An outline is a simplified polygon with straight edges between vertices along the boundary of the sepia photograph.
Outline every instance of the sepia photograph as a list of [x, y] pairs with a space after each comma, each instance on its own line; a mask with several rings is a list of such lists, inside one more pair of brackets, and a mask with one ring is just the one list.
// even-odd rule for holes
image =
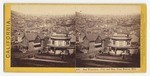
[[140, 67], [140, 20], [141, 10], [139, 6], [130, 5], [128, 6], [121, 6], [123, 5], [117, 6], [111, 6], [107, 5], [109, 6], [91, 7], [81, 7], [81, 12], [77, 13], [76, 26], [75, 24], [77, 32], [77, 36], [76, 58], [76, 66], [79, 67], [119, 67]]
[[69, 7], [67, 9], [65, 5], [60, 6], [42, 5], [13, 5], [11, 9], [11, 14], [12, 28], [11, 32], [12, 38], [12, 46], [11, 65], [13, 67], [19, 67], [17, 66], [24, 67], [75, 67], [75, 46], [76, 42], [75, 29], [75, 17], [74, 12], [76, 11], [72, 11], [74, 7], [67, 6]]
[[141, 30], [142, 20], [142, 12], [141, 5], [111, 5], [85, 4], [12, 4], [9, 11], [10, 13], [10, 26], [11, 30], [10, 33], [10, 49], [9, 53], [6, 50], [6, 57], [10, 54], [10, 67], [34, 67], [57, 68], [55, 67], [64, 68], [122, 68], [140, 68], [144, 61], [140, 59], [145, 59], [140, 55], [145, 55], [140, 51], [146, 51], [141, 49], [142, 45], [141, 40], [142, 28]]
[[115, 6], [112, 7], [108, 6], [102, 6], [98, 7], [94, 6], [77, 6], [77, 11], [75, 7], [67, 6], [61, 6], [51, 7], [44, 5], [43, 6], [39, 5], [13, 5], [11, 9], [11, 23], [12, 47], [11, 66], [52, 66], [79, 67], [140, 67], [140, 28], [140, 6], [119, 6], [121, 7]]

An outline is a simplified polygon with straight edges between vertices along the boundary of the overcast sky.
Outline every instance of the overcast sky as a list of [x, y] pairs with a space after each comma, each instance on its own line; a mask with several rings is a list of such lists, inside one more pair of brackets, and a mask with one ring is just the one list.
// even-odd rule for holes
[[68, 5], [70, 4], [66, 5], [59, 5], [41, 4], [42, 5], [38, 4], [14, 4], [16, 5], [12, 5], [11, 8], [11, 9], [17, 12], [20, 12], [25, 14], [36, 15], [66, 15], [75, 14], [75, 12], [79, 12], [87, 14], [96, 15], [125, 15], [136, 14], [140, 14], [141, 11], [140, 6], [136, 5], [103, 5], [105, 4], [101, 5]]

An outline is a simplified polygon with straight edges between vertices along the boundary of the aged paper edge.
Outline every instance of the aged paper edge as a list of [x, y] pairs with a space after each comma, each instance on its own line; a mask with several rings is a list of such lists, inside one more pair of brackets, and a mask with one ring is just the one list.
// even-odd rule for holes
[[[117, 72], [118, 73], [122, 72], [127, 73], [138, 73], [142, 72], [142, 73], [146, 72], [146, 40], [147, 42], [146, 37], [147, 37], [146, 34], [146, 25], [147, 21], [146, 19], [147, 15], [146, 10], [146, 4], [122, 4], [125, 5], [137, 5], [141, 6], [141, 19], [140, 36], [140, 65], [142, 67], [138, 68], [127, 68], [129, 69], [123, 68], [75, 68], [77, 67], [71, 68], [67, 68], [51, 67], [47, 68], [41, 67], [12, 67], [10, 66], [11, 60], [11, 31], [11, 26], [10, 15], [10, 11], [11, 5], [16, 4], [18, 3], [6, 3], [4, 6], [4, 21], [5, 19], [4, 28], [4, 71], [7, 72], [89, 72], [87, 73], [94, 72], [103, 72], [101, 73], [109, 72], [113, 73]], [[70, 5], [121, 5], [119, 4], [67, 4]], [[59, 5], [64, 5], [62, 4], [58, 4]], [[52, 4], [52, 5], [56, 5], [56, 4]], [[27, 4], [29, 3], [24, 3]], [[92, 70], [95, 69], [97, 70]], [[32, 4], [34, 4], [33, 2]]]

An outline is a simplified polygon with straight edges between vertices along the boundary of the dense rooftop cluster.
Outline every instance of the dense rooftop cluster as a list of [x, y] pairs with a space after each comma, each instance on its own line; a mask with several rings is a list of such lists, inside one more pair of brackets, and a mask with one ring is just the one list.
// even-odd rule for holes
[[[139, 36], [139, 32], [140, 28], [139, 29], [140, 23], [140, 15], [136, 14], [137, 15], [114, 15], [108, 16], [110, 15], [104, 15], [96, 16], [84, 14], [76, 12], [75, 13], [74, 15], [55, 16], [48, 15], [40, 16], [26, 15], [18, 12], [12, 11], [11, 12], [12, 27], [12, 31], [13, 33], [15, 29], [18, 29], [24, 31], [24, 29], [31, 28], [47, 28], [51, 29], [54, 26], [61, 26], [67, 30], [68, 32], [73, 31], [77, 32], [78, 33], [85, 33], [89, 31], [91, 31], [98, 34], [103, 35], [107, 37], [108, 37], [112, 36], [114, 32], [125, 33], [129, 34], [134, 31], [136, 36]], [[38, 30], [41, 31], [41, 30], [42, 29]], [[59, 32], [58, 30], [57, 32]], [[64, 30], [63, 32], [65, 32]]]

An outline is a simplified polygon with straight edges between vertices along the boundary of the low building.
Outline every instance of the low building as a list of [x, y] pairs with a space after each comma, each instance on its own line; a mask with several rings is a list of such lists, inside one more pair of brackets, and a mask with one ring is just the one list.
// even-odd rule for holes
[[38, 28], [26, 28], [24, 29], [25, 33], [40, 33], [41, 31], [40, 32], [41, 28], [37, 27]]
[[80, 33], [78, 34], [79, 38], [78, 36], [78, 42], [81, 43], [83, 42], [83, 38], [85, 37], [85, 33]]
[[72, 31], [72, 32], [69, 33], [70, 38], [71, 36], [70, 42], [71, 46], [74, 46], [76, 42], [76, 33]]
[[21, 42], [20, 46], [24, 48], [20, 48], [20, 52], [21, 50], [24, 54], [25, 53], [28, 51], [38, 51], [43, 49], [43, 42], [44, 36], [42, 36], [43, 34], [38, 33], [40, 34], [36, 33], [26, 33], [24, 37], [23, 38], [22, 42]]
[[19, 43], [22, 42], [23, 36], [24, 38], [24, 33], [22, 31], [18, 30], [16, 30], [13, 36], [13, 40], [11, 40], [15, 43]]
[[69, 54], [69, 50], [68, 49], [70, 46], [70, 41], [71, 37], [67, 34], [69, 34], [66, 30], [59, 27], [55, 30], [56, 29], [54, 29], [51, 34], [50, 37], [50, 43], [48, 44], [51, 49], [54, 53], [55, 54], [60, 54], [65, 52]]
[[28, 51], [32, 51], [37, 49], [37, 48], [41, 46], [40, 39], [40, 37], [36, 34], [38, 33], [29, 33], [31, 34], [26, 34], [26, 37], [29, 42], [28, 45]]
[[85, 37], [83, 39], [83, 45], [87, 50], [87, 52], [92, 52], [97, 50], [98, 51], [102, 50], [103, 48], [103, 40], [99, 35], [95, 33], [96, 34], [90, 33], [86, 33]]
[[110, 49], [110, 52], [108, 53], [115, 55], [128, 54], [129, 53], [129, 49], [132, 47], [130, 47], [131, 45], [131, 41], [132, 37], [131, 39], [127, 34], [119, 34], [115, 33], [113, 37], [110, 37], [110, 44], [108, 45]]
[[131, 42], [131, 46], [139, 46], [140, 45], [139, 41], [140, 43], [140, 37], [139, 36], [140, 34], [134, 31], [130, 32], [130, 35], [128, 35], [132, 38]]

